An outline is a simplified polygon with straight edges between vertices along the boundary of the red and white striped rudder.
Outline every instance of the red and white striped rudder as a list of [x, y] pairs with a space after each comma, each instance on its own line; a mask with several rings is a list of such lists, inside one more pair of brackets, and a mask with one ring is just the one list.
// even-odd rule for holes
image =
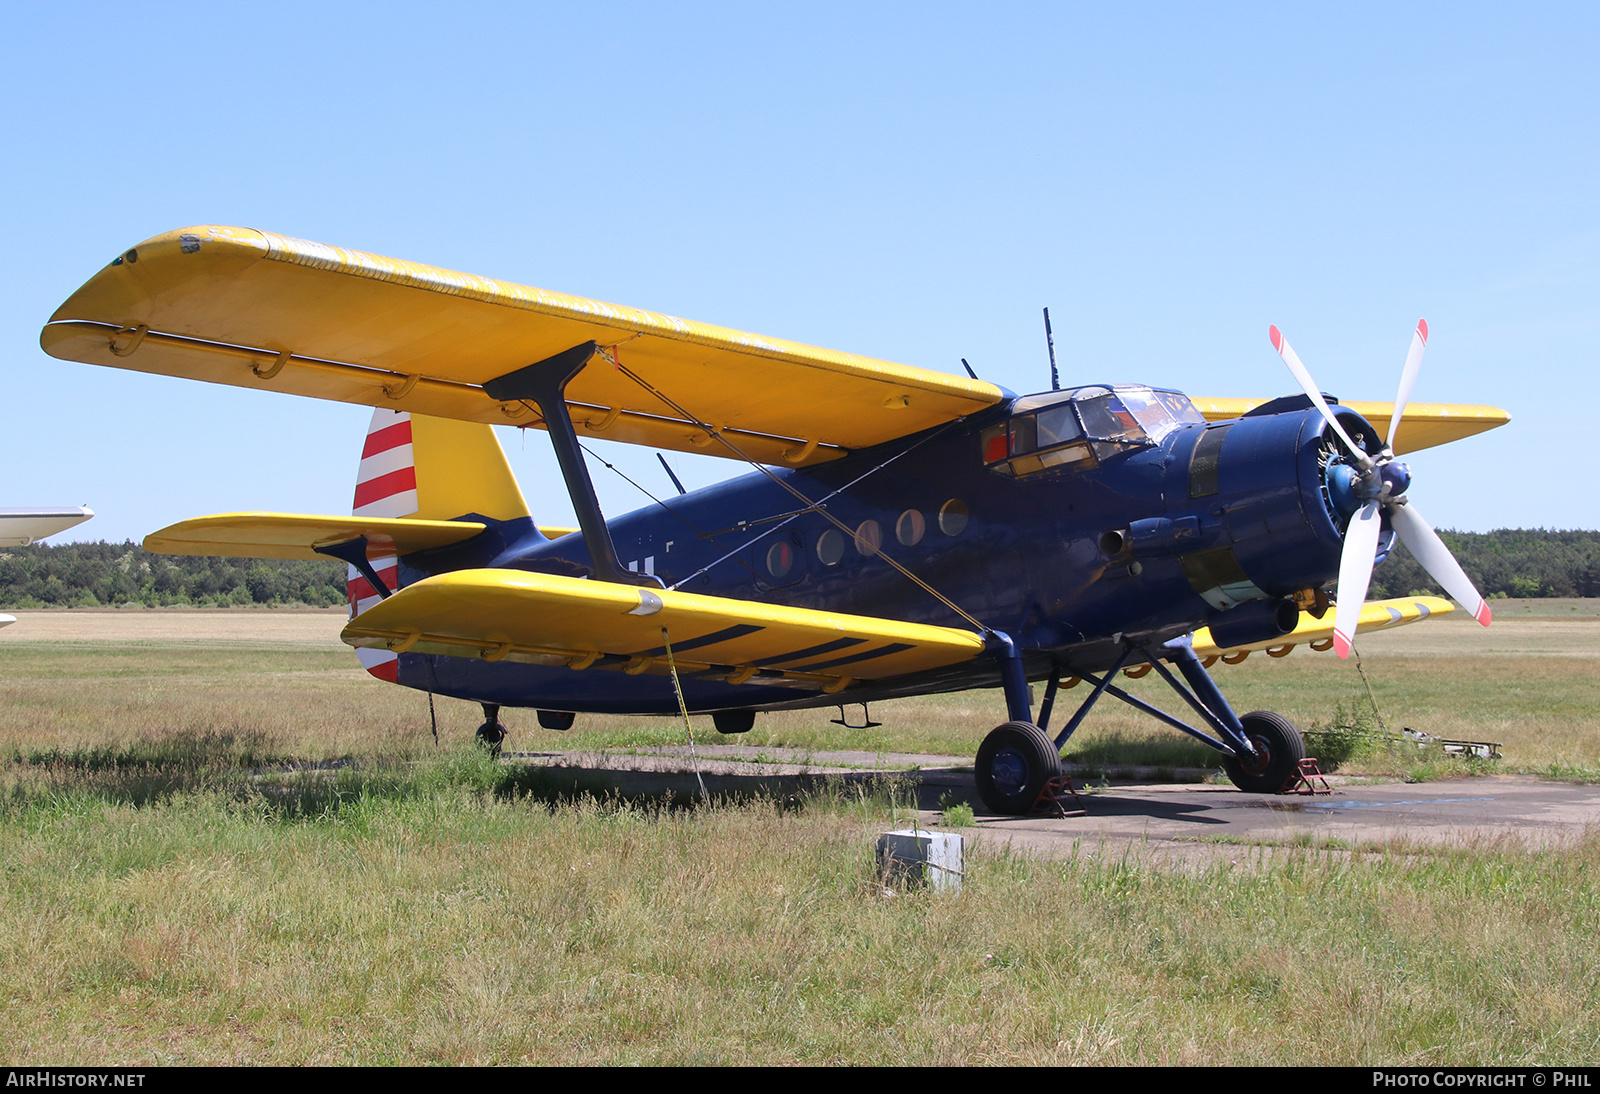
[[[373, 414], [362, 452], [353, 501], [353, 515], [384, 518], [413, 517], [419, 510], [411, 416], [406, 412], [378, 409]], [[366, 556], [381, 580], [392, 590], [397, 589], [398, 561], [393, 545], [377, 537], [370, 538]], [[381, 600], [377, 590], [354, 566], [348, 568], [347, 589], [352, 619]], [[361, 648], [356, 651], [361, 663], [372, 675], [390, 682], [398, 682], [398, 655], [390, 651]]]

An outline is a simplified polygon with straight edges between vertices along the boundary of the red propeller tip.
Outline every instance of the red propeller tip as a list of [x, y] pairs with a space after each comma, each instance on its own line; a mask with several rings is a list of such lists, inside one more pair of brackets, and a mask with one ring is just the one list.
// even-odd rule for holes
[[1352, 643], [1351, 639], [1340, 632], [1336, 630], [1333, 637], [1334, 641], [1335, 650], [1338, 656], [1342, 659], [1348, 659], [1352, 648]]
[[1476, 621], [1485, 627], [1491, 626], [1492, 618], [1492, 613], [1488, 603], [1484, 600], [1475, 616]]
[[1282, 353], [1282, 336], [1279, 330], [1274, 324], [1269, 327], [1269, 333], [1270, 339], [1275, 350]]
[[1429, 330], [1425, 319], [1419, 319], [1417, 327], [1417, 333], [1425, 346], [1429, 336]]

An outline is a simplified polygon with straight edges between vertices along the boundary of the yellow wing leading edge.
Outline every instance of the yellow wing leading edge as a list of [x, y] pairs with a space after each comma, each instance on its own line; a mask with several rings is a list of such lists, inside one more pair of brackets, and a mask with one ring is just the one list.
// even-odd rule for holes
[[668, 671], [663, 627], [667, 632], [680, 673], [720, 676], [732, 683], [785, 683], [836, 692], [854, 681], [896, 676], [967, 661], [984, 651], [983, 638], [969, 631], [664, 590], [655, 590], [529, 572], [479, 569], [458, 571], [418, 581], [362, 613], [344, 628], [341, 638], [354, 647], [440, 654], [585, 669], [596, 668], [660, 675]]
[[[567, 387], [568, 410], [579, 434], [681, 451], [734, 456], [699, 425], [709, 424], [758, 462], [802, 466], [917, 432], [996, 404], [1005, 396], [994, 384], [249, 229], [204, 225], [166, 233], [131, 248], [69, 297], [40, 335], [43, 349], [59, 358], [491, 424], [541, 426], [537, 410], [522, 402], [496, 402], [482, 384], [592, 340], [625, 368], [596, 361]], [[693, 421], [628, 375], [630, 371], [692, 415]]]
[[[165, 233], [129, 249], [68, 298], [41, 333], [41, 346], [58, 358], [490, 424], [543, 427], [539, 414], [529, 403], [495, 401], [482, 388], [489, 381], [592, 340], [622, 367], [596, 360], [567, 389], [568, 412], [579, 435], [781, 465], [806, 466], [929, 428], [997, 404], [1006, 393], [985, 382], [246, 228], [201, 225]], [[1510, 419], [1499, 407], [1411, 403], [1397, 438], [1396, 452], [1415, 451], [1496, 427]], [[1195, 404], [1211, 420], [1236, 417], [1266, 400], [1198, 396]], [[1387, 422], [1392, 403], [1346, 403], [1376, 423]]]

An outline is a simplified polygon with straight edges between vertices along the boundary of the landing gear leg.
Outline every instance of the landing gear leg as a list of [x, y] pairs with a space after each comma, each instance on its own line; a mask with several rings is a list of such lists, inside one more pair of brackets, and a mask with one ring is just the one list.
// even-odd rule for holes
[[479, 745], [486, 748], [492, 758], [498, 758], [502, 744], [507, 734], [499, 719], [500, 706], [497, 704], [481, 703], [486, 721], [476, 730], [476, 739]]
[[[1106, 693], [1225, 754], [1224, 765], [1232, 781], [1242, 790], [1255, 793], [1280, 793], [1290, 783], [1306, 753], [1300, 733], [1288, 720], [1272, 712], [1256, 711], [1239, 718], [1217, 688], [1185, 637], [1139, 652], [1145, 660], [1217, 736], [1194, 727], [1110, 683], [1134, 652], [1131, 647], [1101, 679], [1084, 672], [1081, 678], [1095, 684], [1095, 688], [1054, 742], [1060, 748], [1102, 693]], [[1162, 661], [1170, 660], [1188, 683], [1187, 689]]]

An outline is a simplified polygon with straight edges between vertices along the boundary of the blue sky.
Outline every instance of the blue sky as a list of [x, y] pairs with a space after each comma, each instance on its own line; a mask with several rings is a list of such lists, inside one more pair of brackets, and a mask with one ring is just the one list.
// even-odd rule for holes
[[[190, 515], [245, 509], [347, 513], [367, 410], [59, 362], [38, 350], [38, 330], [57, 305], [117, 252], [163, 230], [199, 223], [241, 224], [952, 372], [965, 356], [982, 375], [1021, 392], [1049, 387], [1039, 308], [1051, 306], [1064, 382], [1153, 382], [1200, 394], [1272, 396], [1295, 390], [1266, 337], [1270, 322], [1283, 328], [1324, 388], [1347, 399], [1392, 399], [1412, 327], [1424, 315], [1434, 331], [1415, 399], [1501, 404], [1515, 420], [1497, 432], [1413, 457], [1414, 498], [1436, 527], [1600, 527], [1600, 493], [1588, 473], [1600, 395], [1600, 9], [1592, 5], [1017, 5], [1000, 12], [943, 5], [454, 4], [104, 5], [63, 3], [12, 8], [0, 50], [3, 218], [10, 259], [0, 265], [0, 387], [8, 410], [4, 505], [89, 504], [99, 516], [62, 538], [131, 539]], [[541, 522], [571, 520], [544, 434], [504, 434], [507, 451]], [[672, 456], [691, 487], [741, 472], [729, 461]], [[611, 457], [652, 490], [671, 489], [649, 451]], [[596, 478], [608, 514], [646, 500], [603, 469]]]

